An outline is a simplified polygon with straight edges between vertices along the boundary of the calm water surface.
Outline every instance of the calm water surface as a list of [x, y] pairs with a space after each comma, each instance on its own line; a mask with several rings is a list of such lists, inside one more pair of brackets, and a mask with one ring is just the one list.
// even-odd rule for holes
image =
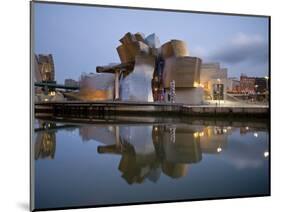
[[232, 126], [209, 124], [189, 124], [185, 123], [171, 124], [160, 123], [154, 124], [83, 124], [67, 125], [62, 123], [48, 122], [37, 120], [36, 124], [34, 145], [35, 155], [35, 208], [53, 208], [60, 207], [91, 206], [100, 205], [172, 200], [187, 200], [218, 197], [231, 197], [269, 194], [269, 140], [267, 127], [258, 123], [247, 124], [243, 123]]

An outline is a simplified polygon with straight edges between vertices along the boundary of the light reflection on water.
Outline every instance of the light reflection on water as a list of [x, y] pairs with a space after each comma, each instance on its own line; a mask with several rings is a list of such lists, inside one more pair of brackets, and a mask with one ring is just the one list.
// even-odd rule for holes
[[256, 195], [265, 195], [269, 194], [268, 157], [268, 133], [266, 127], [246, 126], [241, 127], [192, 124], [181, 123], [175, 124], [93, 124], [67, 125], [56, 123], [46, 123], [39, 120], [38, 127], [35, 131], [35, 202], [36, 208], [70, 207], [77, 206], [128, 203], [155, 201], [210, 198], [217, 197], [230, 197]]

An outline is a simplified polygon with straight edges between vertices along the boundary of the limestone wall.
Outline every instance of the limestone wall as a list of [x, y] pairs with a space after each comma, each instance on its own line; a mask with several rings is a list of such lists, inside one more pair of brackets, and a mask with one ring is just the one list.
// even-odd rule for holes
[[[175, 93], [176, 93], [175, 98], [175, 102], [177, 103], [181, 103], [189, 105], [195, 105], [202, 104], [204, 91], [203, 92], [203, 88], [199, 87], [195, 88], [176, 88]], [[167, 103], [168, 102], [169, 102], [168, 96], [169, 94], [169, 89], [166, 89], [165, 99]]]

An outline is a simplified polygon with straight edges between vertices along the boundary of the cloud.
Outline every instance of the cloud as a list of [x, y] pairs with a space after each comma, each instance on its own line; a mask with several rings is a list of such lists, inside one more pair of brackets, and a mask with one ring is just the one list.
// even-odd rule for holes
[[242, 33], [238, 33], [234, 38], [227, 43], [216, 49], [208, 54], [208, 59], [221, 62], [226, 64], [235, 65], [243, 63], [254, 64], [265, 64], [268, 60], [268, 42], [259, 35], [249, 35]]

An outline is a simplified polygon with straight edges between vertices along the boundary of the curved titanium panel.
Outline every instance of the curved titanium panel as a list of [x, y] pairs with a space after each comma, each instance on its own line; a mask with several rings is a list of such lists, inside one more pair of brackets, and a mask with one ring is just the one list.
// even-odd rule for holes
[[170, 87], [170, 82], [175, 79], [175, 86], [178, 87], [194, 87], [195, 82], [198, 83], [200, 82], [200, 73], [201, 59], [194, 57], [170, 57], [172, 58], [165, 59], [165, 62], [163, 74], [163, 86], [166, 88]]
[[146, 101], [151, 102], [153, 101], [152, 90], [152, 85], [151, 83], [155, 66], [155, 57], [148, 55], [137, 55], [136, 57], [134, 69], [132, 73], [123, 79], [121, 81], [121, 99], [123, 100], [136, 101]]
[[162, 57], [164, 58], [164, 59], [172, 57], [181, 57], [188, 56], [189, 54], [187, 48], [187, 46], [185, 42], [180, 40], [172, 40], [162, 45], [161, 50]]

